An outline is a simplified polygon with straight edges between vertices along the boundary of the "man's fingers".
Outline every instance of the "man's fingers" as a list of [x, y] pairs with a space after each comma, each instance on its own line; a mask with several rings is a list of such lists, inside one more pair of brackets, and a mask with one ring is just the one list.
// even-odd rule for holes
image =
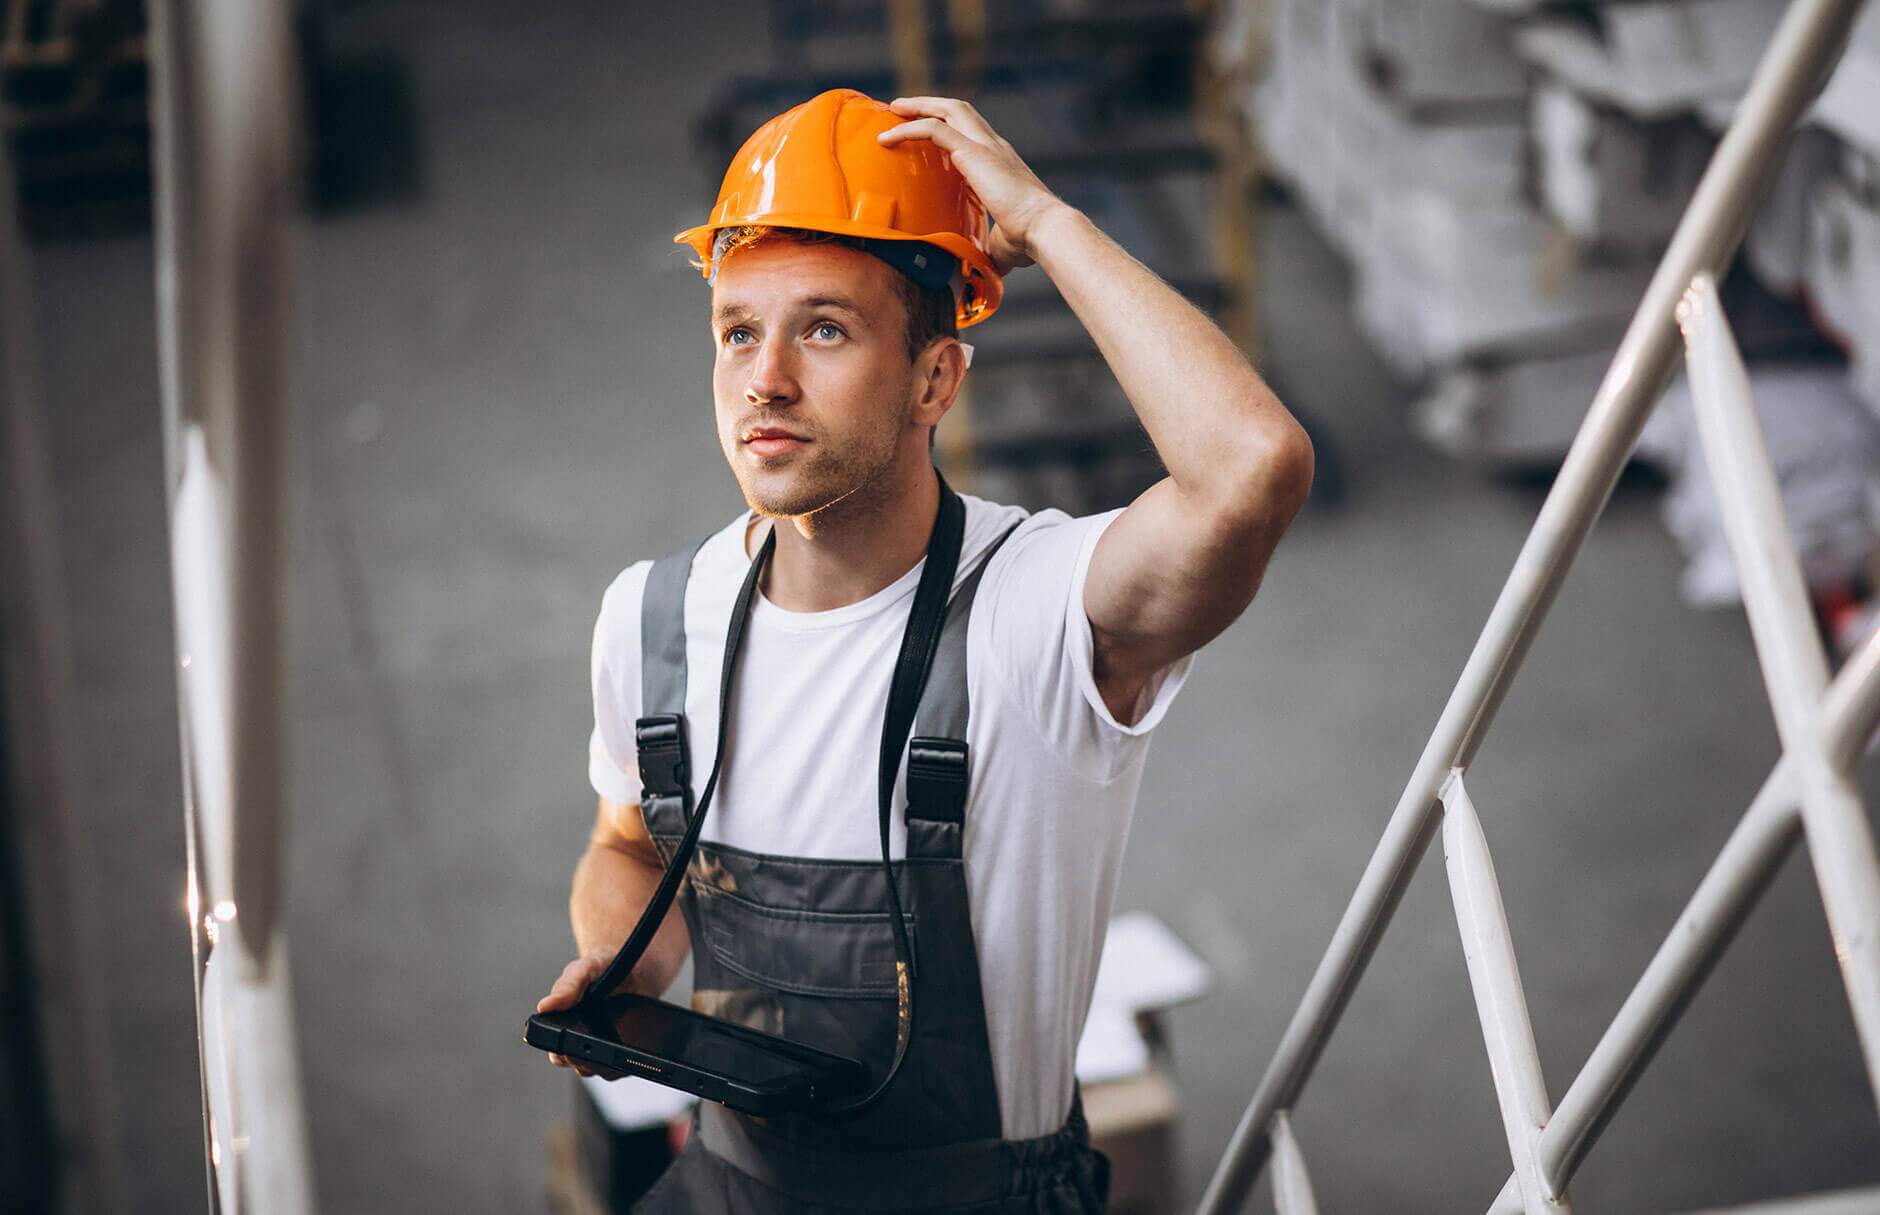
[[897, 98], [889, 106], [897, 112], [916, 116], [939, 118], [981, 142], [990, 142], [996, 139], [994, 132], [982, 115], [968, 102], [955, 98], [932, 96]]
[[536, 1012], [547, 1012], [571, 1006], [605, 968], [606, 961], [595, 954], [571, 961], [551, 986], [549, 993], [538, 1002]]
[[932, 117], [923, 117], [906, 122], [882, 132], [878, 138], [883, 146], [893, 146], [908, 139], [925, 138], [949, 153], [971, 145], [975, 142], [965, 133], [941, 119]]

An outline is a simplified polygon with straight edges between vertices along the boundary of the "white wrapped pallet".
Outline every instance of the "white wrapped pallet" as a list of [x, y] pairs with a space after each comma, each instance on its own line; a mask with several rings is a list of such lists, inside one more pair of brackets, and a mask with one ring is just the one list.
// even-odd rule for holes
[[[1843, 162], [1880, 161], [1880, 4], [1869, 4], [1857, 22], [1843, 56], [1801, 128], [1796, 133], [1775, 178], [1760, 205], [1743, 245], [1743, 255], [1761, 282], [1776, 294], [1791, 295], [1804, 289], [1811, 229], [1815, 226], [1813, 195], [1819, 183], [1841, 175]], [[1712, 130], [1720, 132], [1730, 121], [1738, 99], [1733, 96], [1712, 99], [1699, 106], [1700, 117]], [[1845, 340], [1845, 323], [1834, 325], [1833, 318], [1845, 315], [1847, 308], [1830, 282], [1825, 307], [1830, 326]]]
[[1421, 121], [1366, 82], [1337, 34], [1336, 6], [1312, 0], [1283, 0], [1275, 14], [1276, 39], [1271, 73], [1251, 94], [1251, 116], [1273, 165], [1298, 191], [1306, 208], [1333, 244], [1353, 262], [1365, 262], [1377, 225], [1391, 222], [1383, 204], [1394, 204], [1408, 188], [1424, 186], [1512, 198], [1520, 186], [1523, 134], [1519, 106], [1473, 107], [1456, 122]]
[[1842, 59], [1811, 113], [1811, 119], [1869, 157], [1880, 160], [1880, 5], [1869, 3], [1856, 25]]
[[1359, 74], [1382, 95], [1412, 109], [1498, 102], [1518, 103], [1526, 92], [1526, 69], [1514, 52], [1511, 27], [1507, 19], [1460, 0], [1338, 0], [1324, 6], [1332, 17], [1337, 50], [1348, 57]]
[[1593, 21], [1547, 18], [1528, 23], [1516, 34], [1515, 45], [1523, 57], [1587, 98], [1643, 118], [1666, 117], [1691, 110], [1706, 100], [1741, 94], [1785, 7], [1783, 0], [1639, 0], [1597, 7]]
[[[1784, 514], [1811, 589], [1829, 591], [1864, 579], [1880, 536], [1873, 497], [1872, 472], [1880, 463], [1880, 422], [1849, 394], [1847, 378], [1837, 367], [1805, 366], [1753, 368], [1750, 386], [1768, 453], [1779, 480]], [[1672, 477], [1663, 507], [1665, 523], [1688, 557], [1680, 588], [1687, 601], [1700, 606], [1729, 605], [1741, 599], [1737, 572], [1693, 418], [1688, 387], [1681, 379], [1670, 388], [1640, 438], [1638, 454], [1659, 463]]]
[[1356, 305], [1358, 325], [1396, 371], [1415, 378], [1474, 354], [1503, 354], [1614, 335], [1635, 306], [1649, 274], [1606, 269], [1574, 276], [1556, 287], [1518, 270], [1495, 282], [1438, 282], [1416, 277], [1380, 261], [1358, 268]]
[[1545, 210], [1578, 240], [1614, 249], [1655, 256], [1669, 239], [1714, 149], [1715, 140], [1691, 117], [1639, 119], [1593, 101], [1546, 75], [1535, 84], [1529, 110], [1537, 194]]
[[1773, 293], [1790, 297], [1801, 291], [1806, 268], [1812, 196], [1819, 182], [1833, 175], [1842, 153], [1838, 141], [1823, 131], [1806, 128], [1798, 130], [1776, 176], [1753, 218], [1741, 254], [1759, 281]]
[[1416, 377], [1469, 356], [1588, 345], [1614, 335], [1635, 308], [1653, 267], [1649, 261], [1588, 262], [1572, 239], [1518, 198], [1444, 191], [1424, 187], [1404, 189], [1376, 212], [1368, 256], [1358, 264], [1356, 310], [1360, 327], [1397, 371]]
[[[1865, 192], [1842, 176], [1821, 179], [1812, 193], [1804, 280], [1807, 296], [1818, 325], [1849, 352], [1851, 385], [1873, 410], [1880, 412], [1880, 190], [1871, 189], [1880, 182], [1869, 180]], [[1850, 160], [1860, 156], [1849, 150]]]

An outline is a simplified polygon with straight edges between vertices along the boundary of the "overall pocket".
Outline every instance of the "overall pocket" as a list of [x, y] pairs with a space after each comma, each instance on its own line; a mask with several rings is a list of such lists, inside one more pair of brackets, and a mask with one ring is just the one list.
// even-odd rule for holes
[[[794, 995], [828, 999], [893, 1000], [896, 988], [896, 955], [891, 912], [821, 912], [766, 906], [710, 886], [694, 882], [699, 933], [693, 944], [724, 970], [765, 988]], [[917, 922], [911, 913], [905, 919], [910, 949], [915, 947]]]

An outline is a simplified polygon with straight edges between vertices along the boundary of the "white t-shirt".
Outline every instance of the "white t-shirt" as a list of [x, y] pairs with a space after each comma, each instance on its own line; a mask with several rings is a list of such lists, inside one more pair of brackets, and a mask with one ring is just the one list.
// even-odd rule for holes
[[[963, 495], [967, 511], [958, 579], [970, 574], [1005, 527], [1024, 520], [992, 559], [978, 591], [968, 630], [969, 749], [972, 761], [963, 855], [1003, 1131], [1009, 1140], [1055, 1132], [1069, 1115], [1075, 1047], [1088, 1009], [1149, 738], [1186, 676], [1186, 657], [1161, 673], [1144, 693], [1134, 725], [1122, 726], [1106, 708], [1092, 678], [1092, 633], [1083, 607], [1085, 576], [1097, 538], [1118, 512], [1077, 519], [1053, 510], [1035, 515]], [[726, 757], [702, 838], [759, 853], [833, 859], [880, 858], [876, 780], [880, 732], [892, 672], [921, 568], [860, 602], [823, 612], [793, 613], [758, 597], [747, 630]], [[590, 743], [590, 780], [600, 796], [628, 805], [640, 800], [633, 726], [641, 710], [641, 601], [650, 562], [627, 568], [606, 592], [595, 631], [592, 671], [596, 724]], [[686, 704], [695, 796], [703, 791], [718, 723], [718, 679], [731, 607], [748, 568], [746, 515], [710, 538], [695, 557], [686, 598], [688, 673]], [[895, 790], [891, 851], [902, 857], [905, 846], [904, 770]]]

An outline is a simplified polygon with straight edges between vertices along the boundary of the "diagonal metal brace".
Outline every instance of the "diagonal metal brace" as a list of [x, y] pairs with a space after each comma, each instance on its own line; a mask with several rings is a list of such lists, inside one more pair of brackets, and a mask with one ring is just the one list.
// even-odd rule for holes
[[1551, 1111], [1500, 891], [1480, 822], [1463, 782], [1462, 771], [1453, 771], [1442, 788], [1444, 853], [1470, 980], [1483, 1030], [1497, 1098], [1525, 1210], [1530, 1214], [1570, 1215], [1571, 1207], [1563, 1190], [1557, 1193], [1546, 1177], [1538, 1156], [1539, 1135], [1549, 1121]]

